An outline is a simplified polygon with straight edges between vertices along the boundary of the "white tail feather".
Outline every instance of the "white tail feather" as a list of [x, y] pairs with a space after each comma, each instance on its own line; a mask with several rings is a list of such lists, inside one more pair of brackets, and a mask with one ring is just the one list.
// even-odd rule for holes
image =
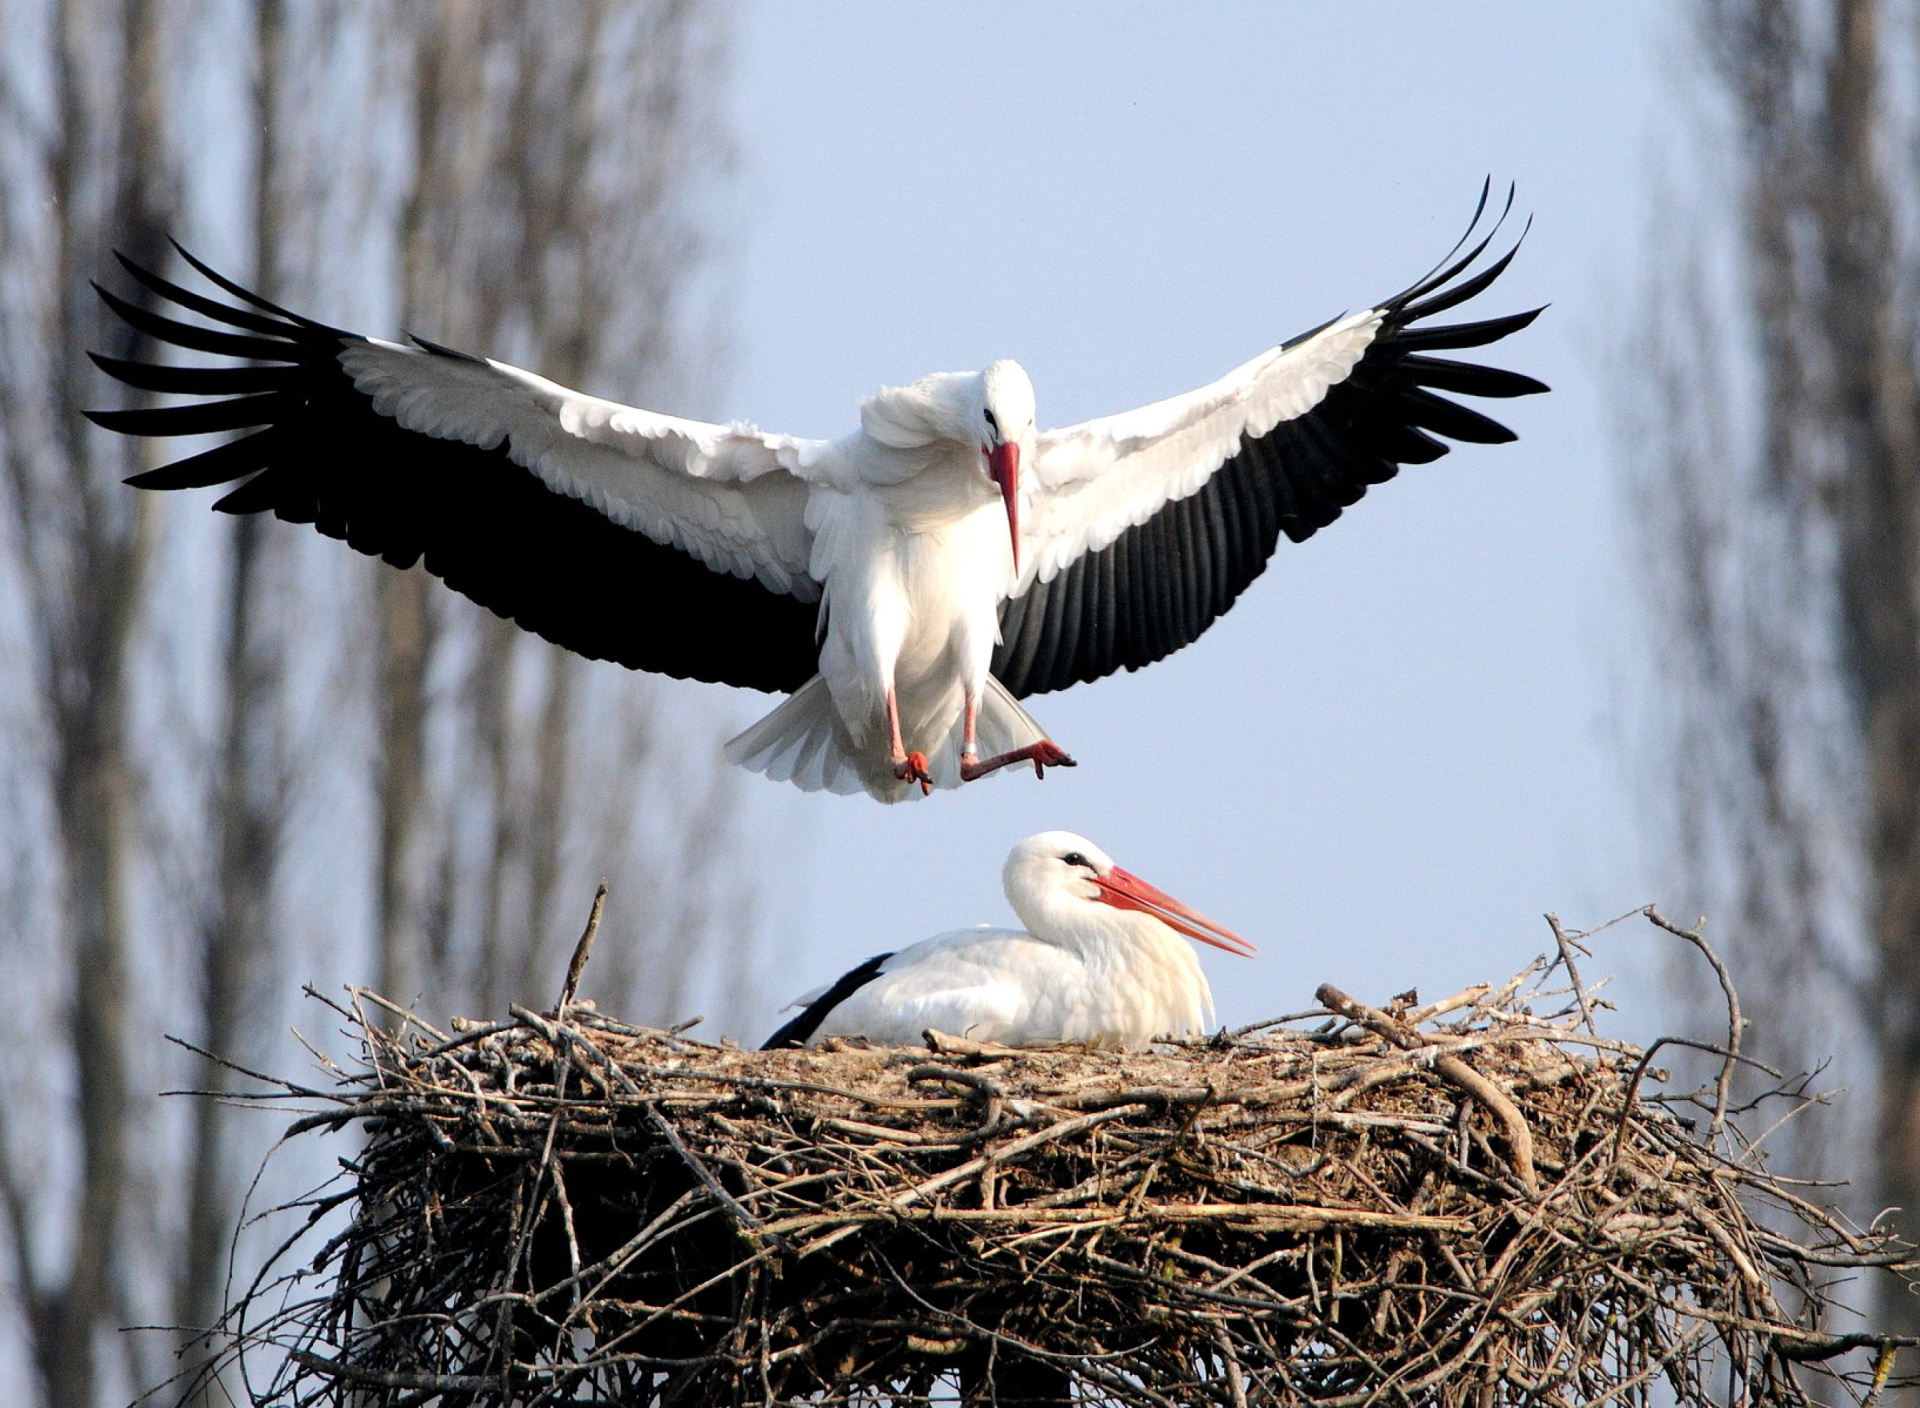
[[[863, 790], [880, 801], [891, 803], [921, 796], [919, 787], [896, 780], [884, 751], [855, 748], [822, 677], [816, 676], [779, 706], [726, 743], [724, 752], [729, 762], [777, 781], [791, 782], [803, 790], [850, 795]], [[1046, 738], [1040, 726], [996, 679], [988, 677], [977, 722], [977, 745], [983, 757], [1027, 747]], [[959, 787], [961, 728], [956, 707], [947, 713], [956, 720], [951, 730], [924, 749], [937, 788]]]

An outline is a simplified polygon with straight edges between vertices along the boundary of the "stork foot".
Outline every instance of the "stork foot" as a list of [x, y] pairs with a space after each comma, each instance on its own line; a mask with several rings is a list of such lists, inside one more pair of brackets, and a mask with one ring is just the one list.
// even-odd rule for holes
[[929, 794], [932, 788], [932, 780], [927, 759], [923, 752], [913, 751], [894, 763], [894, 774], [898, 780], [919, 784], [924, 795]]
[[1044, 778], [1046, 767], [1073, 767], [1077, 765], [1074, 759], [1050, 740], [1044, 740], [982, 761], [972, 754], [964, 754], [961, 760], [960, 774], [962, 781], [970, 782], [1005, 767], [1022, 762], [1032, 762], [1037, 777]]

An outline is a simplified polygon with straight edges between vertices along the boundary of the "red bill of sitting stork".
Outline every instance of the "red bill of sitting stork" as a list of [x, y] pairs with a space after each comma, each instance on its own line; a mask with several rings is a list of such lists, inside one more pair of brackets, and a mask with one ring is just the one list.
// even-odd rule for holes
[[[1072, 762], [1017, 701], [1154, 662], [1196, 639], [1262, 571], [1281, 534], [1301, 542], [1405, 464], [1436, 461], [1453, 440], [1494, 444], [1513, 432], [1448, 396], [1514, 397], [1546, 389], [1528, 376], [1434, 354], [1488, 345], [1528, 325], [1539, 310], [1438, 327], [1427, 321], [1484, 291], [1506, 267], [1519, 245], [1481, 265], [1505, 212], [1479, 240], [1486, 190], [1465, 238], [1433, 273], [1384, 303], [1334, 319], [1184, 396], [1058, 430], [1038, 431], [1032, 382], [1012, 360], [883, 389], [861, 403], [859, 429], [829, 442], [671, 417], [578, 393], [526, 371], [414, 338], [410, 346], [343, 332], [271, 304], [180, 253], [234, 301], [197, 294], [122, 259], [149, 296], [136, 303], [99, 290], [124, 321], [159, 343], [248, 365], [178, 365], [95, 357], [106, 373], [142, 391], [200, 398], [186, 403], [91, 413], [101, 426], [139, 436], [251, 433], [130, 479], [139, 488], [178, 490], [242, 481], [212, 506], [304, 523], [403, 569], [419, 563], [459, 592], [567, 649], [639, 669], [791, 695], [726, 746], [731, 761], [798, 786], [898, 800], [1027, 762], [1037, 771]], [[167, 302], [205, 323], [165, 315]]]
[[871, 959], [794, 1004], [801, 1012], [768, 1039], [763, 1049], [807, 1046], [831, 1036], [863, 1037], [880, 1044], [916, 1044], [928, 1030], [1010, 1045], [1065, 1041], [1137, 1050], [1158, 1036], [1203, 1034], [1214, 1018], [1211, 990], [1188, 938], [1250, 958], [1254, 945], [1117, 866], [1097, 845], [1069, 831], [1052, 831], [1030, 837], [1013, 847], [1003, 871], [1004, 890], [1025, 931], [980, 927], [941, 935]]

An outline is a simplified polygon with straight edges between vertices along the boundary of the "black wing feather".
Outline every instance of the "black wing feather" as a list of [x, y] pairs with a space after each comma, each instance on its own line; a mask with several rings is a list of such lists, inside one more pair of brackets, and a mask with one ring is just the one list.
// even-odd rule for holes
[[257, 395], [162, 407], [88, 413], [93, 421], [104, 428], [129, 435], [156, 437], [205, 434], [265, 427], [298, 411], [304, 400], [297, 391], [271, 391]]
[[283, 344], [276, 340], [203, 328], [164, 317], [120, 298], [96, 283], [92, 285], [105, 303], [134, 330], [160, 342], [191, 350], [235, 357], [271, 361], [283, 355]]
[[275, 442], [272, 432], [265, 432], [224, 443], [204, 452], [128, 478], [125, 482], [136, 488], [162, 490], [209, 487], [229, 482], [265, 468], [273, 456]]
[[762, 1045], [761, 1050], [789, 1049], [805, 1046], [831, 1011], [857, 990], [880, 975], [881, 966], [894, 955], [891, 951], [874, 956], [845, 974], [792, 1019], [777, 1030]]
[[[796, 690], [817, 670], [816, 607], [729, 574], [617, 524], [580, 500], [555, 493], [509, 458], [507, 444], [490, 451], [412, 433], [374, 411], [340, 366], [338, 353], [357, 336], [292, 314], [221, 276], [182, 250], [183, 258], [244, 308], [192, 293], [122, 257], [131, 276], [163, 301], [239, 332], [187, 324], [98, 289], [105, 302], [135, 330], [173, 348], [250, 360], [246, 366], [177, 366], [96, 356], [107, 375], [143, 390], [208, 397], [181, 405], [88, 413], [96, 423], [121, 433], [162, 436], [249, 430], [253, 433], [129, 479], [136, 487], [168, 491], [244, 481], [213, 506], [228, 513], [273, 512], [403, 568], [417, 562], [471, 599], [568, 649], [638, 669], [781, 692]], [[464, 356], [422, 341], [433, 355]]]
[[[1530, 325], [1545, 308], [1536, 308], [1491, 319], [1427, 328], [1412, 328], [1401, 332], [1398, 339], [1400, 347], [1408, 353], [1430, 349], [1459, 349], [1489, 345]], [[1547, 390], [1544, 384], [1535, 383], [1540, 391]]]
[[[1544, 392], [1543, 383], [1519, 373], [1429, 354], [1489, 345], [1528, 326], [1542, 309], [1445, 326], [1418, 326], [1423, 320], [1456, 307], [1487, 289], [1510, 264], [1521, 242], [1474, 272], [1501, 224], [1470, 244], [1488, 196], [1485, 189], [1468, 234], [1431, 273], [1383, 305], [1381, 328], [1352, 372], [1307, 414], [1281, 423], [1262, 438], [1244, 437], [1237, 452], [1191, 496], [1172, 503], [1001, 608], [1002, 642], [992, 671], [1017, 698], [1049, 691], [1153, 662], [1195, 640], [1264, 569], [1281, 535], [1303, 542], [1405, 464], [1429, 463], [1448, 453], [1451, 441], [1499, 443], [1516, 438], [1508, 427], [1447, 397], [1507, 398]], [[1070, 600], [1080, 608], [1070, 619], [1052, 605]]]
[[285, 381], [285, 369], [268, 366], [247, 366], [212, 368], [148, 364], [88, 353], [95, 364], [117, 380], [141, 390], [164, 393], [216, 396], [245, 394], [275, 389]]
[[190, 291], [146, 269], [119, 251], [115, 251], [115, 259], [129, 275], [163, 300], [217, 322], [274, 337], [282, 336], [285, 325], [285, 315], [270, 316], [229, 305]]

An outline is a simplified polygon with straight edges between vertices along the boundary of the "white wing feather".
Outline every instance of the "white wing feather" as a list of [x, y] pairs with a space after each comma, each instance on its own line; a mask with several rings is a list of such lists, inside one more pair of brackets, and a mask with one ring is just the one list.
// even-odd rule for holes
[[982, 1040], [1026, 1039], [1035, 1025], [1036, 1005], [1044, 1006], [1061, 991], [1085, 985], [1084, 962], [1023, 932], [982, 925], [925, 939], [895, 953], [881, 967], [880, 975], [851, 994], [824, 1017], [816, 1036], [858, 1035], [883, 1044], [913, 1044], [929, 1028]]
[[1017, 590], [1051, 579], [1084, 554], [1102, 549], [1171, 502], [1193, 495], [1237, 452], [1243, 435], [1262, 436], [1282, 422], [1307, 413], [1350, 374], [1378, 333], [1383, 313], [1370, 308], [1344, 317], [1291, 347], [1269, 349], [1211, 384], [1189, 393], [1123, 413], [1040, 434], [1031, 477], [1039, 488], [1023, 518], [1022, 536], [1029, 558]]
[[536, 475], [552, 490], [584, 501], [614, 521], [662, 544], [685, 550], [708, 566], [808, 601], [818, 599], [818, 585], [807, 572], [811, 535], [804, 522], [808, 474], [823, 442], [667, 416], [578, 393], [527, 371], [490, 360], [432, 354], [381, 340], [356, 340], [344, 346], [339, 360], [358, 390], [369, 397], [375, 410], [413, 432], [492, 450], [507, 441], [511, 459]]

